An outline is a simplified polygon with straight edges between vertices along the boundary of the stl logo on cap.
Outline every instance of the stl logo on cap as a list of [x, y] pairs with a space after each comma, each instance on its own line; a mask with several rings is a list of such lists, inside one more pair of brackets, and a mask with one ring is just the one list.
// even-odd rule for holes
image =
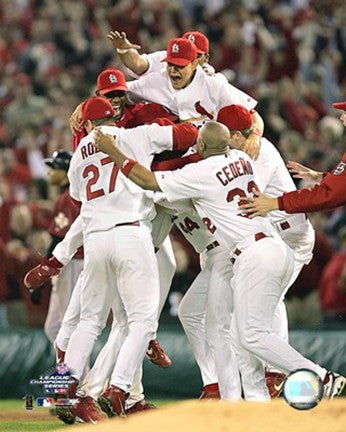
[[112, 83], [117, 83], [118, 81], [117, 77], [113, 74], [110, 74], [109, 77], [109, 81]]
[[191, 42], [195, 43], [195, 36], [192, 34], [191, 33], [188, 37], [188, 38]]
[[179, 53], [179, 51], [180, 49], [178, 44], [176, 43], [175, 42], [172, 46], [172, 53]]

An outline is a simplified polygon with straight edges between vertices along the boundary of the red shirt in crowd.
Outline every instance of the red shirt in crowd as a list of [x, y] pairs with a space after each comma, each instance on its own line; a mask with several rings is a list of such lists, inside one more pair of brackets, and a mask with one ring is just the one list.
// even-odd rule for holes
[[335, 253], [328, 263], [323, 272], [319, 287], [320, 303], [324, 313], [333, 312], [336, 314], [341, 313], [346, 315], [346, 289], [341, 288], [341, 276], [346, 265], [346, 251], [342, 251]]
[[[52, 219], [48, 228], [48, 232], [53, 236], [60, 238], [64, 238], [71, 225], [79, 214], [79, 209], [74, 205], [70, 196], [68, 187], [66, 187], [57, 200], [54, 208], [53, 215]], [[74, 257], [75, 258], [83, 258], [83, 250], [81, 246], [78, 250]]]

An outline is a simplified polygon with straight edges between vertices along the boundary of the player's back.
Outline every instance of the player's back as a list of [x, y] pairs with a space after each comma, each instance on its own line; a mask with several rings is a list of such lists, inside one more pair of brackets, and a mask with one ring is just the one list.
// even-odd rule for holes
[[[272, 143], [265, 138], [261, 138], [261, 143], [259, 158], [254, 162], [255, 174], [258, 178], [258, 185], [261, 191], [271, 196], [276, 197], [280, 196], [284, 193], [296, 190], [296, 187], [282, 157], [279, 152]], [[270, 213], [270, 217], [273, 222], [279, 221], [289, 216], [286, 212], [278, 210]], [[302, 220], [306, 220], [305, 214], [302, 214]]]
[[[83, 139], [73, 156], [69, 173], [71, 196], [82, 203], [81, 210], [84, 226], [86, 232], [107, 230], [116, 224], [132, 222], [140, 220], [150, 220], [156, 215], [153, 203], [153, 193], [144, 190], [136, 185], [124, 176], [110, 157], [96, 149], [92, 143], [92, 132]], [[105, 132], [116, 134], [120, 129], [113, 127], [100, 127]]]
[[191, 197], [198, 213], [209, 230], [219, 242], [231, 249], [240, 242], [260, 232], [264, 232], [276, 236], [275, 230], [267, 218], [259, 217], [252, 219], [242, 216], [239, 207], [239, 200], [247, 196], [251, 196], [252, 189], [257, 187], [251, 159], [243, 152], [238, 150], [231, 150], [227, 153], [222, 155], [215, 155], [193, 164], [188, 165], [181, 169], [166, 175], [164, 172], [156, 174], [163, 193], [172, 201]]

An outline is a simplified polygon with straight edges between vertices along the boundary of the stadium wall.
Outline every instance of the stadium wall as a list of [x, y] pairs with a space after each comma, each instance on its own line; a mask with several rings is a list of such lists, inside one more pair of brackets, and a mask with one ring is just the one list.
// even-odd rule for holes
[[[0, 398], [21, 398], [27, 394], [32, 394], [36, 397], [44, 394], [40, 386], [30, 385], [30, 380], [53, 370], [55, 355], [52, 347], [42, 330], [30, 329], [21, 329], [0, 332]], [[161, 327], [158, 336], [161, 344], [173, 360], [172, 366], [167, 369], [161, 369], [145, 360], [144, 365], [144, 384], [147, 398], [194, 398], [198, 397], [202, 385], [199, 372], [195, 362], [188, 341], [180, 326], [173, 325]], [[290, 332], [290, 340], [292, 345], [305, 356], [329, 369], [346, 375], [346, 331], [300, 331], [296, 330]], [[93, 361], [105, 340], [109, 330], [105, 330], [96, 344], [92, 357]]]

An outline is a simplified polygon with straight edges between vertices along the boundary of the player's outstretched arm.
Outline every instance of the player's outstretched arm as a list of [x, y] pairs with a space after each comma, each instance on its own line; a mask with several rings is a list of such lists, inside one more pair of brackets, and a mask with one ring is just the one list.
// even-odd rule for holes
[[109, 135], [103, 134], [99, 129], [95, 129], [94, 136], [94, 145], [101, 151], [109, 155], [116, 164], [123, 174], [136, 184], [146, 190], [161, 191], [154, 174], [136, 161], [128, 158], [116, 145], [115, 137]]
[[323, 173], [315, 171], [299, 163], [292, 161], [288, 161], [287, 166], [289, 170], [293, 175], [293, 177], [316, 182], [320, 182], [321, 181], [323, 177]]
[[141, 75], [147, 71], [149, 67], [149, 62], [143, 56], [138, 53], [138, 50], [142, 47], [139, 45], [133, 44], [128, 40], [125, 32], [111, 31], [107, 36], [109, 40], [110, 40], [120, 59], [123, 64], [137, 75]]
[[266, 195], [261, 193], [254, 189], [252, 191], [255, 197], [251, 198], [242, 198], [242, 202], [247, 202], [240, 206], [240, 210], [250, 218], [267, 214], [268, 212], [279, 209], [278, 199]]

